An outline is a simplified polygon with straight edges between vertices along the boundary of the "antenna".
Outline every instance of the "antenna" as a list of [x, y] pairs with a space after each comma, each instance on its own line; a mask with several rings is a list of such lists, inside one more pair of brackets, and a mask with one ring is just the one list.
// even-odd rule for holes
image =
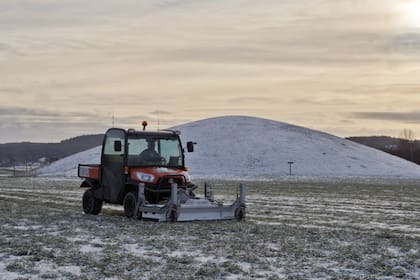
[[112, 128], [114, 128], [115, 119], [114, 112], [112, 115]]
[[157, 111], [157, 129], [159, 132], [160, 128], [160, 118], [159, 113], [161, 112]]

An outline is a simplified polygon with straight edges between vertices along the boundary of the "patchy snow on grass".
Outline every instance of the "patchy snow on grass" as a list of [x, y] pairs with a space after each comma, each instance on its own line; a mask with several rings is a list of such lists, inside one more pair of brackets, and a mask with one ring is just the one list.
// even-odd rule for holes
[[97, 253], [103, 251], [103, 248], [95, 246], [95, 245], [88, 244], [86, 245], [81, 245], [80, 248], [80, 252], [83, 253]]
[[[387, 179], [382, 185], [341, 179], [333, 182], [291, 181], [247, 181], [247, 215], [245, 221], [215, 221], [183, 223], [159, 223], [125, 218], [121, 207], [106, 204], [101, 214], [96, 216], [82, 214], [81, 199], [84, 190], [79, 188], [80, 180], [32, 178], [0, 178], [0, 279], [16, 279], [21, 278], [86, 279], [218, 279], [365, 279], [420, 279], [420, 186], [412, 180], [397, 180], [392, 186]], [[215, 181], [212, 188], [221, 198], [226, 199], [236, 193], [238, 182]], [[196, 193], [203, 193], [200, 186]]]
[[2, 260], [0, 263], [0, 279], [8, 279], [12, 280], [17, 279], [22, 277], [22, 274], [20, 273], [14, 272], [10, 270], [12, 270], [9, 266], [8, 264], [10, 260], [10, 258], [3, 258], [3, 255], [0, 255], [0, 257]]
[[81, 275], [81, 267], [72, 265], [63, 266], [57, 265], [54, 262], [41, 260], [42, 261], [37, 262], [34, 267], [33, 269], [37, 271], [38, 271], [40, 278], [53, 278], [57, 277], [59, 278], [64, 277], [62, 278], [67, 278], [72, 277], [70, 278], [80, 277]]
[[61, 272], [64, 272], [72, 274], [72, 275], [81, 276], [81, 267], [77, 266], [73, 266], [69, 265], [71, 266], [57, 266], [57, 268], [56, 269]]

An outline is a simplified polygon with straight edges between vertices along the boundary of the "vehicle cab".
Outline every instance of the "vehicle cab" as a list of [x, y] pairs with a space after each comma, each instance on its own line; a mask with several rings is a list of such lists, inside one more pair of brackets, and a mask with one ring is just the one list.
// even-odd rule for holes
[[[170, 188], [171, 182], [175, 182], [181, 187], [192, 186], [185, 163], [184, 150], [181, 143], [179, 131], [139, 131], [132, 129], [125, 130], [120, 128], [109, 128], [105, 134], [102, 147], [101, 160], [101, 165], [93, 165], [79, 164], [79, 177], [86, 178], [81, 187], [91, 187], [95, 199], [106, 202], [118, 204], [122, 204], [126, 195], [130, 192], [136, 193], [139, 183], [145, 183], [145, 194], [146, 198], [149, 202], [154, 203], [166, 199], [170, 196]], [[193, 152], [193, 142], [187, 142], [187, 151]]]

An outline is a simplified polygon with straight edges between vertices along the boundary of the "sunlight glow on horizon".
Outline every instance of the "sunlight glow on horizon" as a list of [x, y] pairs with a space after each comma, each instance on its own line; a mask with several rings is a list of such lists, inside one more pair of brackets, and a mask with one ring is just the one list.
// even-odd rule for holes
[[420, 28], [420, 0], [410, 0], [412, 1], [408, 1], [405, 3], [401, 4], [401, 10], [403, 14], [402, 17], [404, 18], [408, 25], [413, 27], [414, 28]]

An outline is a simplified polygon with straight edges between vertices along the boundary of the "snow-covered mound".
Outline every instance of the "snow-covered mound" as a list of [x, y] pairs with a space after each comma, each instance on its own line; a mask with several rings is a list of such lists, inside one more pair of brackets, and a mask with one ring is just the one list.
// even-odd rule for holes
[[[183, 142], [191, 140], [197, 142], [195, 153], [186, 153], [186, 162], [191, 175], [199, 177], [260, 177], [274, 177], [288, 175], [290, 171], [288, 162], [292, 162], [292, 174], [299, 176], [327, 176], [336, 177], [347, 176], [420, 177], [420, 167], [413, 163], [380, 151], [325, 133], [276, 121], [252, 117], [236, 116], [227, 116], [202, 120], [178, 126], [172, 129], [180, 130]], [[73, 176], [77, 175], [77, 163], [100, 163], [100, 146], [87, 151], [62, 159], [40, 170], [40, 175]]]
[[77, 169], [79, 163], [88, 164], [99, 164], [101, 156], [101, 145], [88, 150], [69, 156], [54, 162], [47, 166], [38, 169], [36, 173], [41, 176], [48, 176], [55, 177], [59, 176], [68, 177], [77, 176]]

